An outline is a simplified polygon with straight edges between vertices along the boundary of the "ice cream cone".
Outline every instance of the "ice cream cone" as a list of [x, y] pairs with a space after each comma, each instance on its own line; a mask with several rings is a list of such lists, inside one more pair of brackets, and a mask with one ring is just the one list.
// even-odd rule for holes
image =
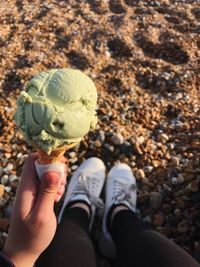
[[56, 148], [56, 149], [52, 151], [50, 155], [46, 154], [43, 150], [36, 148], [39, 155], [39, 157], [37, 161], [40, 164], [45, 165], [53, 163], [60, 161], [60, 160], [66, 151], [72, 148], [78, 144], [76, 143], [73, 143], [66, 145], [62, 147]]

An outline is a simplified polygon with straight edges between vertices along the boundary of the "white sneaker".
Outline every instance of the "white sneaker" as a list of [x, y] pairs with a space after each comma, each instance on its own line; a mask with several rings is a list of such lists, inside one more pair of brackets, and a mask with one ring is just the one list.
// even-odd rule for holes
[[132, 173], [131, 169], [127, 164], [119, 163], [112, 168], [108, 174], [107, 181], [106, 180], [105, 209], [103, 223], [102, 236], [100, 240], [100, 249], [102, 254], [107, 258], [111, 259], [116, 257], [115, 246], [112, 239], [107, 227], [107, 219], [110, 208], [114, 205], [118, 205], [122, 204], [124, 205], [134, 212], [136, 211], [136, 200], [137, 196], [136, 191], [136, 180]]
[[94, 218], [96, 207], [100, 208], [104, 208], [103, 201], [99, 198], [105, 179], [105, 164], [99, 159], [94, 157], [90, 158], [83, 162], [73, 175], [68, 186], [62, 208], [58, 217], [58, 223], [60, 223], [65, 208], [70, 202], [75, 201], [84, 201], [91, 205], [91, 219], [90, 228], [91, 228]]

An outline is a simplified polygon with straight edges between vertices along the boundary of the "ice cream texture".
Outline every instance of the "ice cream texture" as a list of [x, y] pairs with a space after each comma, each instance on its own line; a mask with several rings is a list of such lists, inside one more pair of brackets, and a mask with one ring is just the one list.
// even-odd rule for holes
[[97, 99], [97, 90], [92, 80], [86, 75], [80, 71], [75, 69], [53, 69], [46, 72], [42, 72], [32, 78], [26, 87], [25, 91], [22, 91], [17, 101], [17, 109], [14, 115], [14, 119], [16, 124], [21, 130], [26, 140], [32, 144], [33, 144], [48, 154], [55, 149], [71, 143], [78, 143], [90, 130], [95, 128], [97, 121], [96, 111]]

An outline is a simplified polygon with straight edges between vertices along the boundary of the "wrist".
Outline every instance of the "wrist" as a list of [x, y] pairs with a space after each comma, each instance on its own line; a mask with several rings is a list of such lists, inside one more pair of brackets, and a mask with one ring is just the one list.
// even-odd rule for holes
[[2, 251], [2, 255], [8, 260], [16, 267], [33, 267], [36, 260], [36, 258], [28, 255], [27, 254], [26, 252], [9, 252], [8, 250], [4, 249]]

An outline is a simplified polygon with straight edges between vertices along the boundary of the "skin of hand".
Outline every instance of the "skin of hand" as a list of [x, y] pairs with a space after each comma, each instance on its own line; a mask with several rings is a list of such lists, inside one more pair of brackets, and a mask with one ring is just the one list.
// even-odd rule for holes
[[64, 190], [60, 188], [58, 193], [58, 187], [62, 187], [63, 182], [60, 182], [57, 172], [50, 172], [43, 174], [41, 183], [37, 177], [35, 165], [35, 161], [38, 157], [37, 152], [29, 156], [26, 161], [24, 167], [14, 203], [14, 207], [10, 225], [8, 237], [2, 253], [17, 267], [32, 267], [39, 256], [48, 246], [52, 240], [56, 230], [57, 224], [56, 218], [54, 212], [54, 202], [59, 200]]
[[58, 185], [58, 189], [57, 193], [55, 197], [55, 202], [58, 202], [61, 198], [63, 194], [65, 191], [66, 181], [67, 171], [67, 167], [66, 163], [67, 161], [65, 157], [62, 157], [61, 160], [61, 164], [62, 162], [65, 166], [65, 174], [63, 179], [59, 179]]

